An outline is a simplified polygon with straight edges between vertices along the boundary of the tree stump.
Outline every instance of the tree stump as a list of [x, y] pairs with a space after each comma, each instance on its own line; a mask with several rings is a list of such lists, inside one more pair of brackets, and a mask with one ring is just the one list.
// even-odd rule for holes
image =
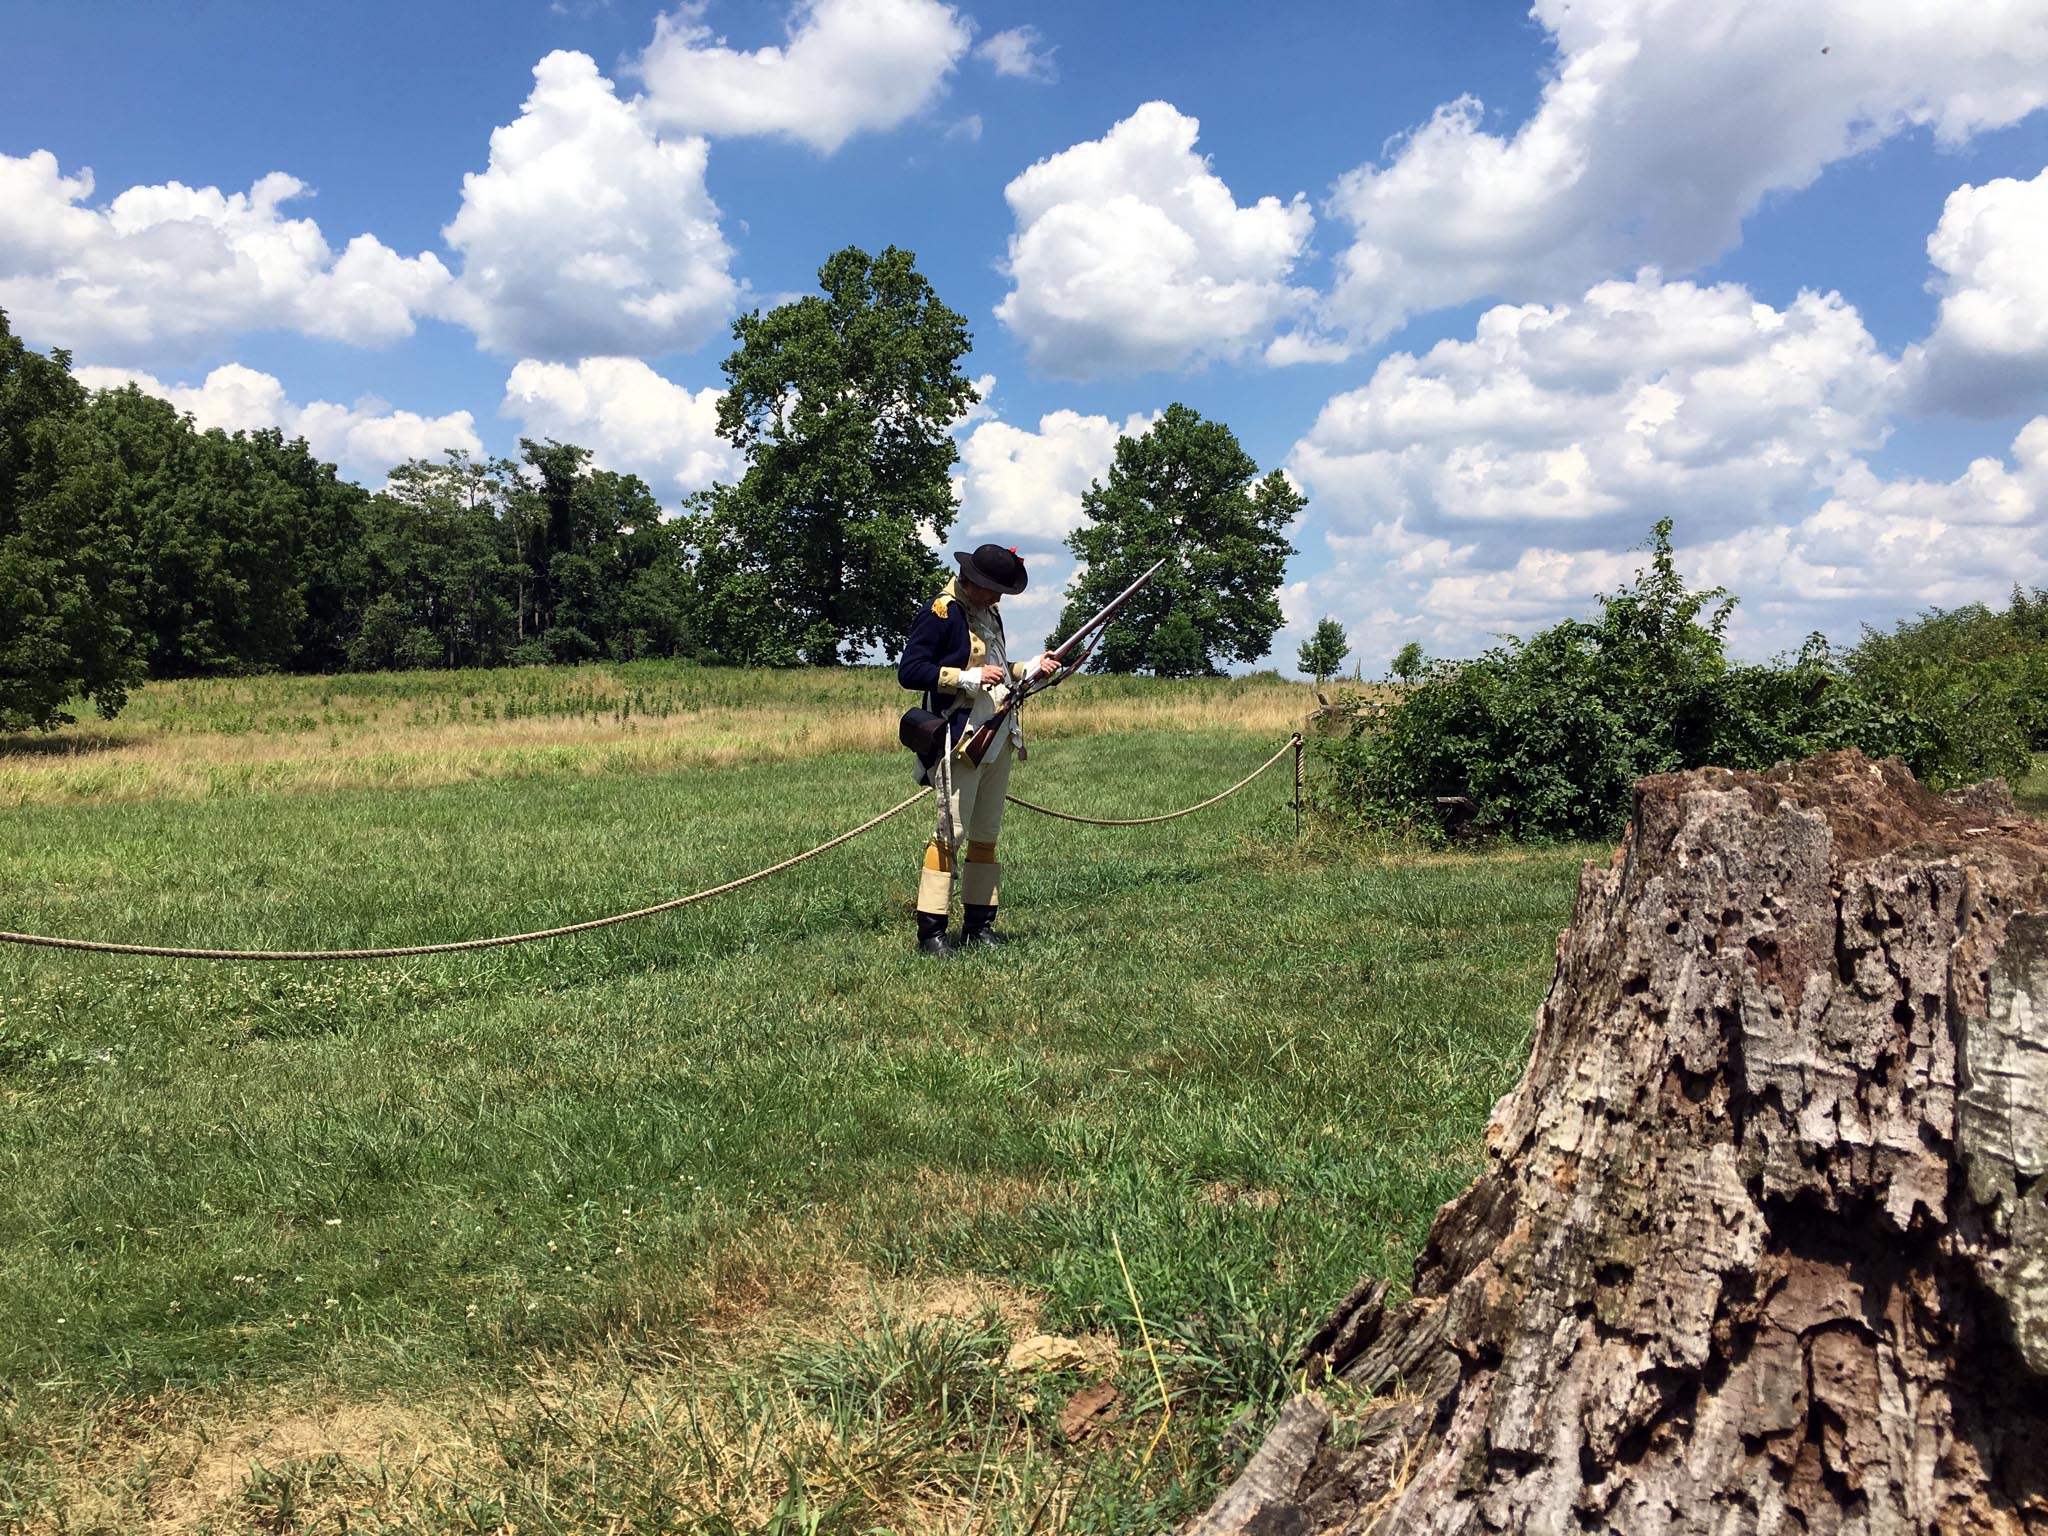
[[2048, 1533], [2048, 826], [2017, 815], [2001, 784], [1942, 799], [1899, 766], [1845, 752], [1758, 774], [1703, 770], [1644, 780], [1626, 840], [1608, 867], [1586, 867], [1522, 1081], [1496, 1105], [1487, 1129], [1488, 1171], [1437, 1215], [1405, 1305], [1388, 1309], [1383, 1285], [1361, 1285], [1311, 1340], [1306, 1364], [1334, 1388], [1289, 1405], [1277, 1444], [1189, 1532]]

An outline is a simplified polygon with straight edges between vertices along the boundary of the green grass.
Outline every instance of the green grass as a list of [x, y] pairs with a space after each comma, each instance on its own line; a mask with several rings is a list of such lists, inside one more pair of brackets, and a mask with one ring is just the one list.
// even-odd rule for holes
[[[203, 1422], [209, 1444], [287, 1401], [431, 1413], [461, 1444], [406, 1482], [381, 1451], [254, 1456], [216, 1528], [316, 1529], [346, 1508], [359, 1529], [564, 1529], [651, 1498], [640, 1528], [862, 1528], [882, 1523], [1141, 1529], [1172, 1520], [1214, 1488], [1221, 1425], [1280, 1396], [1289, 1345], [1364, 1270], [1402, 1278], [1434, 1209], [1471, 1179], [1486, 1109], [1518, 1072], [1583, 849], [1422, 860], [1294, 841], [1285, 766], [1221, 808], [1157, 828], [1091, 830], [1012, 811], [1004, 836], [1006, 949], [934, 967], [909, 953], [922, 809], [770, 883], [664, 918], [521, 949], [381, 965], [195, 965], [0, 949], [0, 1528], [118, 1529], [197, 1477], [170, 1466], [173, 1423]], [[775, 861], [888, 806], [909, 791], [901, 754], [837, 753], [727, 769], [15, 808], [0, 819], [1, 927], [134, 941], [268, 947], [403, 944], [539, 927], [656, 901]], [[1013, 787], [1055, 806], [1128, 816], [1187, 804], [1236, 779], [1272, 748], [1269, 735], [1186, 729], [1082, 736], [1041, 746]], [[999, 1368], [1004, 1341], [1038, 1327], [1121, 1345], [1119, 1426], [1085, 1448], [1064, 1446], [1055, 1422], [1072, 1374], [1035, 1386]], [[1116, 1252], [1122, 1249], [1177, 1409], [1167, 1442], [1145, 1459], [1161, 1410]], [[948, 1280], [970, 1280], [1011, 1314], [914, 1315]]]
[[2036, 816], [2048, 816], [2048, 753], [2033, 754], [2031, 775], [2015, 787], [2015, 799], [2020, 809]]

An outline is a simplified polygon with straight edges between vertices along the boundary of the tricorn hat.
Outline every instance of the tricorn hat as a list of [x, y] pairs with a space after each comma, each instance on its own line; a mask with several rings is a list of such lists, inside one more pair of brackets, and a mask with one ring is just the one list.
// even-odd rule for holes
[[1013, 595], [1024, 591], [1028, 580], [1023, 562], [1014, 549], [990, 543], [979, 546], [971, 553], [954, 551], [962, 576], [977, 585], [1006, 595]]

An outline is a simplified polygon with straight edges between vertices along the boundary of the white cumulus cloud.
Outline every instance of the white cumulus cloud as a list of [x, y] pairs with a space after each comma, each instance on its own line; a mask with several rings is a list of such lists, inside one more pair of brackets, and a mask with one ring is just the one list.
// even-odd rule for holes
[[1951, 480], [1885, 479], [1860, 462], [1850, 468], [1818, 510], [1785, 529], [1757, 530], [1702, 552], [1702, 571], [1740, 591], [1754, 586], [1765, 600], [1834, 606], [1852, 616], [1982, 601], [1997, 605], [2015, 585], [2048, 586], [2048, 417], [2036, 417], [2017, 434], [2008, 458], [1980, 457]]
[[1775, 519], [1881, 441], [1898, 389], [1899, 365], [1879, 348], [1855, 311], [1834, 295], [1803, 294], [1778, 311], [1734, 284], [1666, 283], [1647, 273], [1597, 285], [1574, 304], [1498, 306], [1480, 316], [1471, 340], [1446, 340], [1420, 356], [1397, 352], [1381, 362], [1367, 384], [1330, 400], [1290, 461], [1325, 513], [1351, 531], [1398, 519], [1413, 532], [1517, 547], [1529, 533], [1599, 547], [1624, 530], [1632, 537], [1665, 511], [1727, 527]]
[[[1634, 551], [1655, 519], [1670, 514], [1687, 549], [1750, 547], [1814, 517], [1822, 504], [1870, 483], [1865, 457], [1882, 445], [1904, 374], [1839, 296], [1804, 293], [1781, 309], [1759, 302], [1740, 286], [1665, 282], [1647, 271], [1630, 281], [1601, 282], [1572, 304], [1497, 306], [1479, 317], [1471, 337], [1384, 358], [1366, 385], [1333, 397], [1291, 455], [1288, 467], [1306, 487], [1334, 563], [1308, 580], [1303, 611], [1332, 612], [1391, 646], [1415, 638], [1436, 654], [1470, 652], [1498, 630], [1522, 630], [1583, 609], [1642, 562]], [[1745, 595], [1757, 589], [1753, 571], [1729, 584]]]
[[1287, 203], [1269, 195], [1244, 208], [1195, 148], [1199, 123], [1163, 100], [1145, 104], [1098, 140], [1084, 141], [1029, 167], [1004, 189], [1018, 227], [1008, 244], [1008, 273], [1014, 285], [995, 313], [1023, 342], [1034, 365], [1053, 375], [1074, 378], [1184, 367], [1207, 359], [1240, 359], [1266, 346], [1282, 326], [1305, 315], [1314, 293], [1289, 281], [1313, 231], [1313, 213], [1300, 194]]
[[[1852, 641], [1865, 623], [1880, 626], [1926, 609], [1978, 602], [2001, 607], [2015, 585], [2048, 587], [2048, 417], [2037, 417], [2020, 432], [2006, 458], [1980, 457], [1952, 479], [1886, 478], [1858, 459], [1783, 520], [1716, 532], [1711, 523], [1680, 518], [1676, 530], [1675, 564], [1694, 588], [1721, 586], [1740, 599], [1730, 638], [1738, 654], [1759, 658], [1793, 649], [1814, 630]], [[1434, 655], [1471, 655], [1504, 632], [1524, 634], [1568, 616], [1588, 616], [1599, 595], [1617, 590], [1648, 562], [1641, 549], [1619, 540], [1606, 546], [1558, 547], [1539, 528], [1496, 544], [1484, 538], [1463, 544], [1415, 534], [1398, 520], [1329, 539], [1336, 565], [1308, 579], [1289, 614], [1331, 611], [1344, 618], [1368, 670], [1381, 669], [1400, 644], [1417, 639]]]
[[2048, 5], [2042, 0], [1980, 0], [1963, 6], [1934, 0], [1684, 3], [1680, 0], [1536, 0], [1531, 13], [1550, 33], [1557, 56], [1534, 114], [1510, 135], [1489, 131], [1482, 104], [1469, 96], [1445, 105], [1386, 154], [1341, 178], [1329, 206], [1356, 234], [1342, 256], [1329, 314], [1357, 337], [1383, 337], [1411, 314], [1484, 297], [1559, 298], [1606, 274], [1651, 263], [1673, 272], [1697, 268], [1737, 242], [1742, 221], [1768, 193], [1805, 188], [1830, 164], [1914, 127], [1951, 146], [2048, 105]]
[[1980, 186], [1964, 185], [1948, 196], [1938, 226], [1928, 241], [1928, 255], [1941, 275], [1933, 285], [1942, 296], [1934, 334], [1912, 360], [1918, 368], [1921, 404], [1986, 416], [2038, 405], [2048, 393], [2048, 169], [2029, 181], [2001, 178]]
[[464, 258], [455, 311], [488, 350], [545, 358], [658, 353], [695, 348], [722, 328], [739, 296], [717, 210], [704, 183], [708, 149], [703, 138], [662, 139], [636, 105], [621, 100], [588, 55], [556, 50], [534, 66], [534, 86], [516, 120], [492, 132], [488, 169], [464, 176], [461, 207], [442, 235]]
[[467, 410], [431, 417], [393, 408], [371, 397], [347, 406], [322, 400], [301, 404], [291, 401], [282, 382], [274, 376], [236, 363], [214, 368], [199, 385], [168, 384], [148, 373], [113, 367], [83, 366], [73, 372], [88, 388], [119, 388], [131, 382], [148, 394], [163, 398], [193, 417], [199, 429], [246, 430], [277, 428], [288, 438], [304, 438], [315, 455], [365, 483], [380, 484], [389, 469], [411, 458], [437, 458], [449, 448], [480, 454], [484, 449]]
[[934, 102], [972, 39], [969, 24], [950, 6], [935, 0], [800, 0], [789, 16], [785, 43], [748, 51], [731, 48], [704, 23], [705, 3], [695, 0], [658, 19], [654, 38], [635, 66], [645, 88], [644, 111], [663, 127], [714, 135], [776, 135], [796, 140], [829, 154], [858, 132], [892, 129]]
[[995, 33], [974, 49], [975, 56], [990, 64], [999, 76], [1049, 82], [1057, 78], [1053, 56], [1056, 50], [1044, 45], [1036, 27], [1023, 25]]
[[717, 435], [718, 387], [689, 391], [633, 357], [590, 357], [571, 365], [531, 359], [519, 361], [508, 377], [501, 412], [519, 422], [523, 435], [569, 441], [591, 449], [600, 467], [640, 475], [658, 494], [689, 493], [737, 476], [741, 463], [729, 444]]
[[1157, 415], [1134, 414], [1120, 425], [1106, 417], [1061, 409], [1042, 416], [1035, 431], [998, 420], [985, 420], [974, 426], [961, 444], [961, 468], [956, 482], [962, 505], [961, 533], [978, 539], [1022, 540], [1055, 546], [1083, 522], [1082, 497], [1092, 483], [1107, 476], [1118, 437], [1145, 433]]
[[405, 258], [366, 233], [334, 251], [313, 219], [284, 213], [310, 190], [290, 174], [271, 173], [240, 194], [176, 183], [131, 187], [97, 208], [89, 170], [65, 177], [51, 153], [0, 157], [0, 301], [27, 335], [87, 352], [191, 354], [251, 330], [280, 328], [367, 345], [411, 335], [419, 316], [445, 317], [468, 326], [486, 350], [548, 359], [694, 349], [722, 329], [742, 293], [705, 179], [708, 149], [702, 137], [662, 138], [637, 102], [625, 101], [585, 54], [557, 51], [540, 60], [519, 117], [492, 132], [487, 169], [464, 176], [460, 207], [442, 231], [460, 274], [431, 252]]
[[[1740, 598], [1737, 634], [1755, 653], [1791, 647], [1814, 628], [1852, 637], [1861, 623], [1903, 617], [1931, 606], [1952, 607], [1977, 601], [1999, 607], [2015, 585], [2048, 586], [2048, 417], [2037, 417], [2018, 434], [2007, 458], [1980, 457], [1949, 481], [1882, 476], [1858, 460], [1810, 512], [1781, 524], [1743, 529], [1718, 538], [1683, 538], [1677, 553], [1680, 566], [1696, 585], [1723, 585]], [[1425, 608], [1479, 618], [1503, 602], [1530, 621], [1588, 606], [1596, 592], [1611, 591], [1645, 561], [1638, 552], [1532, 550], [1505, 573], [1462, 573], [1439, 579], [1425, 598]]]
[[996, 380], [987, 376], [976, 382], [985, 399], [959, 424], [961, 461], [952, 483], [962, 513], [946, 548], [996, 542], [1017, 547], [1026, 558], [1030, 584], [1025, 594], [1005, 599], [1003, 606], [1014, 645], [1050, 645], [1062, 637], [1050, 633], [1064, 602], [1065, 590], [1081, 568], [1065, 546], [1065, 537], [1084, 522], [1082, 498], [1092, 483], [1107, 479], [1118, 437], [1143, 435], [1159, 417], [1159, 411], [1132, 413], [1120, 424], [1106, 416], [1061, 409], [1041, 416], [1035, 430], [1006, 423], [989, 410]]
[[976, 377], [971, 383], [977, 398], [949, 427], [957, 437], [978, 422], [996, 418], [999, 414], [994, 404], [997, 382], [995, 375], [986, 373]]
[[312, 218], [286, 216], [283, 206], [311, 194], [302, 182], [280, 171], [264, 175], [245, 193], [171, 183], [128, 187], [103, 206], [92, 205], [95, 181], [89, 168], [66, 177], [53, 153], [39, 150], [23, 158], [0, 154], [0, 301], [18, 330], [44, 342], [84, 351], [143, 350], [188, 354], [242, 332], [281, 327], [361, 345], [383, 344], [411, 334], [418, 316], [435, 312], [452, 279], [433, 253], [404, 258], [368, 234], [358, 235], [337, 254]]

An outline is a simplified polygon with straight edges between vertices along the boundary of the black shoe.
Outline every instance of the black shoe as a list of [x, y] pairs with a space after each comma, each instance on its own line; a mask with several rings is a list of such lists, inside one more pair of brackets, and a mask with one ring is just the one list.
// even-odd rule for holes
[[947, 915], [917, 912], [917, 951], [925, 955], [940, 958], [948, 956], [953, 952], [946, 939]]
[[965, 909], [961, 947], [976, 946], [996, 946], [1005, 942], [1004, 938], [993, 930], [997, 909], [993, 906], [968, 905]]

